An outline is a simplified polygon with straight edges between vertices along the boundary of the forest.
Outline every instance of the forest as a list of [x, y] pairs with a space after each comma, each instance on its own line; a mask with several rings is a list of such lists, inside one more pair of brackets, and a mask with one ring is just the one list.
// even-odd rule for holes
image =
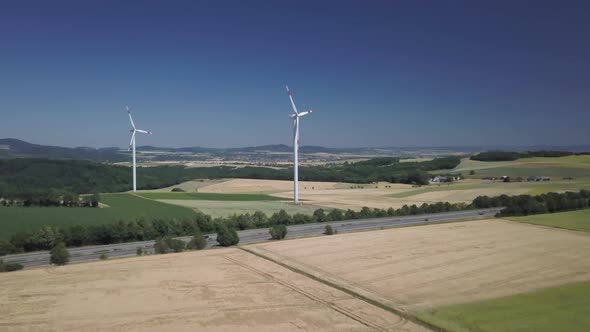
[[[40, 202], [59, 191], [63, 196], [98, 193], [121, 192], [130, 190], [131, 171], [130, 167], [78, 160], [28, 159], [0, 159], [0, 198], [27, 200]], [[429, 161], [400, 163], [397, 158], [377, 158], [365, 162], [335, 165], [300, 167], [300, 180], [360, 183], [369, 183], [380, 181], [395, 183], [427, 184], [429, 177], [428, 171], [443, 169], [452, 169], [460, 163], [459, 157], [445, 157]], [[194, 179], [242, 178], [280, 180], [292, 180], [292, 169], [275, 169], [260, 167], [245, 167], [241, 168], [225, 166], [213, 167], [187, 168], [179, 166], [160, 166], [156, 167], [139, 167], [137, 172], [138, 189], [154, 189], [166, 187]]]
[[512, 161], [523, 158], [543, 157], [550, 158], [562, 157], [566, 156], [575, 155], [583, 155], [588, 153], [576, 153], [564, 151], [533, 151], [519, 152], [497, 151], [489, 151], [473, 155], [469, 158], [472, 160], [481, 161]]

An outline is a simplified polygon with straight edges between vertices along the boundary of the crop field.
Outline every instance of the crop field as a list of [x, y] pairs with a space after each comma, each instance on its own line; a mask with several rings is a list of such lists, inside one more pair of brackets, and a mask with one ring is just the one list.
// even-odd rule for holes
[[[321, 184], [301, 182], [299, 186], [299, 192], [300, 198], [305, 204], [317, 207], [360, 210], [363, 206], [385, 209], [392, 207], [399, 208], [405, 205], [443, 202], [447, 201], [451, 203], [469, 203], [478, 196], [486, 195], [488, 196], [530, 194], [538, 194], [553, 191], [576, 191], [582, 189], [590, 189], [590, 178], [585, 180], [537, 182], [521, 182], [507, 183], [487, 181], [476, 179], [463, 180], [457, 183], [415, 187], [405, 184], [396, 184], [382, 183], [361, 185], [345, 183], [325, 183]], [[293, 196], [292, 181], [241, 179], [233, 179], [198, 188], [199, 195], [204, 193], [266, 195], [277, 197], [289, 202]], [[213, 203], [214, 208], [208, 209], [215, 215], [225, 215], [244, 210], [244, 204], [240, 202], [227, 202], [227, 208], [233, 212], [227, 213], [218, 210], [218, 204]], [[199, 208], [204, 212], [203, 207], [207, 208], [207, 203], [195, 201], [190, 203], [184, 202], [172, 202], [166, 197], [164, 202]], [[267, 196], [259, 196], [253, 206], [246, 209], [248, 211], [256, 210], [254, 206], [267, 200]], [[270, 204], [261, 204], [265, 207], [270, 207]], [[271, 208], [264, 211], [275, 211]], [[145, 196], [151, 198], [157, 196]], [[221, 200], [225, 196], [219, 196]]]
[[534, 224], [573, 230], [581, 231], [590, 233], [590, 209], [574, 211], [549, 214], [527, 216], [521, 217], [509, 217], [510, 220]]
[[7, 239], [15, 233], [22, 231], [34, 231], [43, 226], [49, 226], [66, 227], [70, 225], [85, 224], [101, 224], [113, 222], [120, 220], [134, 220], [140, 218], [152, 219], [161, 218], [169, 219], [174, 218], [182, 219], [194, 216], [194, 211], [188, 208], [166, 204], [152, 200], [146, 199], [129, 194], [103, 194], [101, 202], [109, 206], [104, 208], [77, 208], [55, 207], [0, 207], [0, 239]]
[[[219, 193], [268, 193], [288, 191], [293, 191], [293, 181], [269, 180], [247, 179], [231, 179], [199, 188], [198, 192]], [[335, 187], [336, 183], [332, 182], [322, 182], [300, 181], [299, 186], [300, 190], [331, 189]]]
[[286, 199], [278, 197], [262, 194], [249, 194], [237, 193], [233, 194], [225, 193], [209, 193], [205, 192], [203, 193], [199, 192], [195, 193], [163, 193], [141, 193], [139, 195], [145, 198], [156, 200], [197, 200], [220, 201], [283, 201]]
[[581, 282], [533, 292], [479, 302], [456, 305], [418, 313], [419, 317], [435, 325], [443, 327], [449, 331], [458, 332], [478, 331], [487, 332], [529, 331], [542, 332], [566, 331], [571, 332], [582, 332], [590, 330], [590, 287], [590, 282]]
[[390, 312], [370, 304], [348, 294], [239, 249], [221, 249], [105, 261], [0, 274], [2, 306], [0, 306], [0, 325], [3, 331], [35, 330], [40, 331], [207, 331], [213, 332], [228, 331], [285, 331], [375, 331], [424, 332], [428, 330]]
[[[525, 178], [529, 176], [548, 176], [552, 177], [556, 180], [566, 177], [571, 177], [575, 179], [586, 179], [590, 178], [590, 156], [585, 155], [583, 156], [571, 156], [555, 158], [524, 158], [513, 161], [499, 162], [486, 162], [463, 159], [461, 163], [452, 172], [460, 172], [465, 176], [479, 178], [487, 176], [493, 176], [498, 177], [506, 175], [514, 178], [519, 177]], [[471, 170], [475, 171], [475, 175], [468, 175]], [[438, 171], [435, 173], [447, 173], [450, 171]]]
[[416, 312], [453, 304], [472, 302], [529, 292], [570, 283], [590, 280], [590, 262], [587, 258], [587, 253], [590, 248], [590, 235], [582, 233], [502, 220], [482, 220], [356, 233], [342, 234], [335, 236], [266, 243], [245, 246], [252, 251], [357, 293], [388, 306]]
[[159, 202], [186, 207], [193, 209], [197, 209], [202, 212], [210, 215], [214, 217], [226, 217], [234, 214], [238, 215], [248, 213], [252, 214], [257, 211], [263, 212], [269, 216], [274, 213], [283, 210], [290, 214], [301, 213], [311, 215], [318, 206], [308, 204], [296, 205], [282, 201], [223, 201], [193, 200], [184, 200], [164, 199]]
[[139, 191], [140, 193], [145, 192], [171, 192], [175, 188], [183, 190], [186, 192], [197, 192], [199, 188], [222, 182], [225, 180], [219, 180], [197, 179], [199, 180], [188, 181], [169, 187], [152, 190], [147, 190]]

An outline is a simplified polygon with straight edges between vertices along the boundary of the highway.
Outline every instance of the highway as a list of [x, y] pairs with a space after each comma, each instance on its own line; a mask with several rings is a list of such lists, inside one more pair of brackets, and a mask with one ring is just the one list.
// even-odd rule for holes
[[[305, 224], [288, 226], [288, 239], [322, 235], [326, 225], [331, 225], [340, 233], [362, 231], [440, 223], [452, 221], [487, 218], [493, 217], [501, 208], [462, 211], [411, 216], [348, 220], [332, 222]], [[153, 253], [154, 240], [106, 245], [78, 247], [68, 249], [70, 253], [70, 263], [93, 261], [98, 260], [101, 254], [105, 253], [110, 258], [116, 257], [135, 256], [138, 246], [145, 252]], [[50, 265], [48, 250], [23, 254], [9, 255], [0, 258], [7, 262], [16, 262], [21, 264], [26, 268], [30, 267]], [[238, 231], [241, 245], [267, 241], [271, 241], [267, 228]], [[205, 234], [208, 238], [208, 248], [217, 245], [216, 234]], [[186, 242], [190, 241], [190, 237], [178, 237]]]

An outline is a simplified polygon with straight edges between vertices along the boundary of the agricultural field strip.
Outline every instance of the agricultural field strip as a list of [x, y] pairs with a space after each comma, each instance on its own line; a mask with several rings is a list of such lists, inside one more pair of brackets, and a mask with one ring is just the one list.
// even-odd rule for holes
[[547, 214], [526, 216], [522, 217], [509, 217], [507, 219], [519, 222], [528, 223], [536, 225], [559, 228], [563, 229], [586, 232], [590, 233], [590, 209]]
[[161, 218], [166, 219], [176, 218], [181, 219], [194, 217], [195, 213], [191, 208], [163, 203], [130, 194], [124, 193], [120, 194], [101, 194], [102, 202], [109, 206], [104, 208], [79, 208], [57, 207], [0, 207], [0, 239], [9, 239], [14, 233], [21, 232], [34, 231], [44, 226], [60, 227], [68, 227], [74, 225], [97, 225], [115, 222], [122, 220], [126, 221], [144, 218], [148, 220]]
[[[217, 250], [144, 257], [128, 261], [107, 261], [84, 265], [74, 265], [58, 268], [39, 269], [0, 276], [4, 287], [0, 293], [10, 304], [4, 308], [0, 324], [8, 329], [34, 325], [41, 330], [83, 330], [92, 329], [139, 330], [150, 328], [168, 330], [192, 328], [196, 326], [233, 330], [239, 326], [245, 331], [266, 330], [296, 331], [300, 329], [334, 331], [346, 330], [373, 331], [426, 332], [427, 330], [385, 310], [381, 309], [338, 290], [255, 256], [235, 249]], [[77, 292], [70, 292], [73, 285]], [[243, 326], [244, 321], [251, 322]], [[270, 314], [274, 319], [268, 320]]]
[[159, 192], [157, 193], [153, 192], [151, 193], [140, 193], [139, 196], [154, 200], [198, 200], [221, 201], [283, 201], [286, 199], [278, 197], [262, 194], [229, 193], [203, 193], [199, 192], [195, 193], [169, 193]]
[[[300, 269], [320, 278], [324, 278], [366, 296], [371, 296], [377, 301], [406, 310], [417, 310], [434, 306], [498, 297], [577, 281], [590, 280], [590, 261], [584, 261], [584, 254], [590, 247], [590, 238], [584, 234], [504, 221], [476, 221], [457, 224], [444, 224], [362, 233], [353, 233], [319, 241], [312, 238], [290, 242], [259, 244], [248, 246], [253, 250]], [[435, 232], [437, 237], [449, 238], [449, 242], [434, 239]], [[395, 271], [386, 272], [388, 266], [397, 267]], [[372, 243], [371, 250], [366, 249], [368, 243]], [[521, 243], [515, 242], [516, 238], [521, 239]]]
[[587, 313], [590, 308], [590, 303], [587, 299], [590, 295], [590, 282], [580, 282], [528, 293], [509, 296], [479, 302], [460, 304], [420, 312], [416, 315], [424, 320], [453, 332], [475, 331], [494, 332], [505, 332], [512, 331], [517, 327], [521, 330], [544, 332], [562, 331], [575, 332], [584, 332], [590, 328], [590, 317]]

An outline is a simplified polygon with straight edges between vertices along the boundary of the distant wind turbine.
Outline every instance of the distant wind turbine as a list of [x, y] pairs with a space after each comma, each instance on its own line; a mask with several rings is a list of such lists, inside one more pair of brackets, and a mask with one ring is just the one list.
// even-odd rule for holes
[[286, 87], [294, 113], [289, 116], [293, 118], [294, 134], [293, 140], [294, 152], [294, 203], [297, 204], [299, 203], [298, 187], [298, 156], [299, 134], [299, 119], [304, 116], [313, 112], [312, 110], [306, 111], [300, 113], [298, 112], [292, 97], [291, 92], [288, 86]]
[[130, 131], [132, 133], [131, 138], [130, 145], [129, 143], [128, 151], [132, 149], [133, 167], [133, 192], [136, 192], [136, 142], [135, 137], [137, 132], [145, 134], [152, 134], [152, 132], [147, 131], [139, 129], [137, 129], [132, 118], [131, 113], [128, 106], [126, 106], [126, 108], [132, 128]]

